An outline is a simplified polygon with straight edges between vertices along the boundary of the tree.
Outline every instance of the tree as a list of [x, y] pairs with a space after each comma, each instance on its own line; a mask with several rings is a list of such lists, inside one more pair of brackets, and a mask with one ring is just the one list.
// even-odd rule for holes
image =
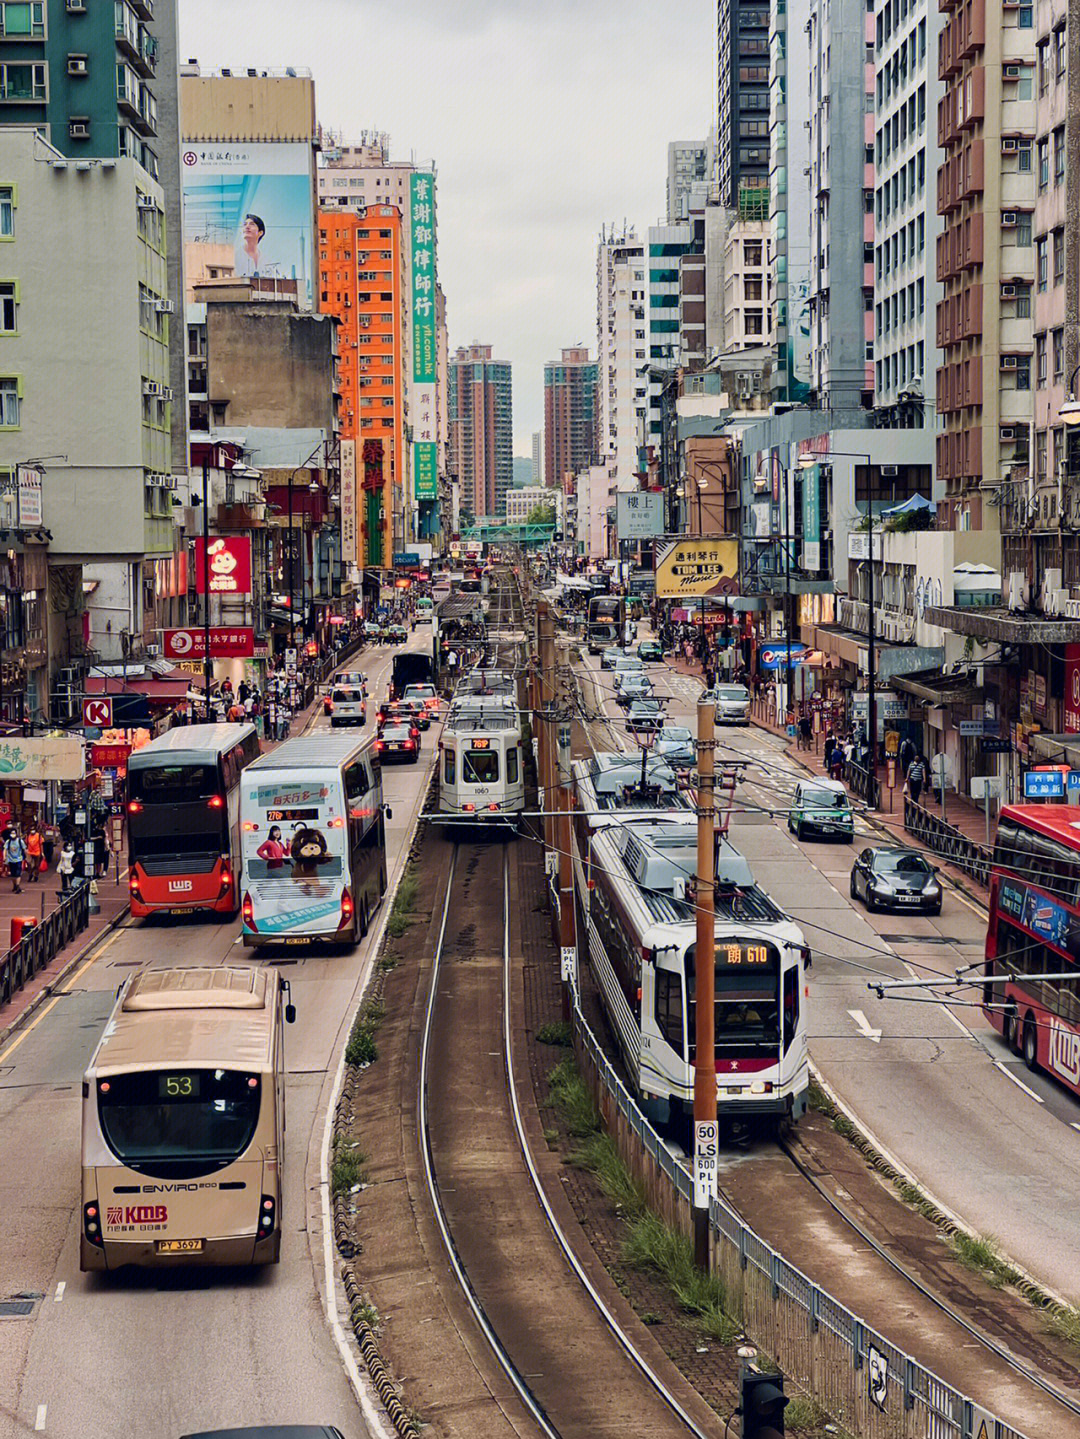
[[556, 516], [556, 510], [554, 505], [545, 503], [538, 503], [527, 513], [526, 524], [531, 526], [536, 525], [554, 525]]

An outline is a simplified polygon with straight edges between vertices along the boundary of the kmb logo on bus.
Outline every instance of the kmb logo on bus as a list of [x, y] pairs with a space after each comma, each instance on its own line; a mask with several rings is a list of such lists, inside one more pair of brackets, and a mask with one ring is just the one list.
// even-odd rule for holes
[[163, 1224], [167, 1222], [167, 1205], [141, 1205], [137, 1206], [107, 1206], [106, 1223], [110, 1228], [125, 1224]]
[[1075, 1084], [1080, 1084], [1080, 1035], [1071, 1030], [1054, 1018], [1049, 1020], [1049, 1039], [1048, 1064], [1057, 1074]]

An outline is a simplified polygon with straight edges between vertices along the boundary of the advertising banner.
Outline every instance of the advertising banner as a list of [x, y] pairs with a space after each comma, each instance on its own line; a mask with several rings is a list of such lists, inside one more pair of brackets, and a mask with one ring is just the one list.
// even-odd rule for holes
[[[210, 628], [210, 646], [211, 658], [254, 658], [254, 632], [252, 628], [219, 626]], [[201, 627], [163, 630], [163, 653], [165, 657], [175, 661], [203, 660], [205, 656], [205, 631]]]
[[208, 265], [232, 264], [236, 276], [296, 280], [301, 307], [312, 308], [313, 244], [313, 185], [311, 148], [306, 143], [246, 142], [196, 143], [182, 146], [182, 180], [185, 248], [189, 275], [196, 278]]
[[251, 539], [244, 536], [218, 536], [210, 539], [207, 551], [208, 565], [204, 564], [204, 543], [201, 537], [194, 540], [195, 590], [198, 595], [205, 595], [207, 577], [211, 595], [250, 595], [252, 587]]
[[436, 287], [437, 272], [435, 186], [433, 173], [419, 172], [410, 176], [410, 247], [412, 314], [412, 403], [414, 496], [417, 500], [432, 501], [438, 498], [437, 469], [436, 384], [437, 380]]
[[355, 565], [360, 562], [358, 549], [356, 443], [356, 439], [341, 439], [340, 481], [341, 503], [341, 533], [342, 559], [346, 565]]
[[686, 598], [712, 595], [721, 596], [738, 594], [739, 545], [736, 539], [684, 539], [668, 542], [657, 547], [656, 572], [656, 594], [658, 598]]
[[27, 528], [40, 527], [43, 523], [43, 504], [42, 475], [40, 471], [30, 466], [17, 466], [18, 522], [21, 527]]
[[1066, 732], [1080, 732], [1080, 644], [1073, 643], [1065, 646], [1064, 720], [1064, 728]]
[[802, 474], [803, 532], [802, 566], [805, 571], [815, 572], [820, 569], [821, 514], [820, 499], [820, 466], [815, 464], [806, 468]]
[[85, 747], [80, 737], [65, 736], [61, 737], [25, 738], [9, 737], [0, 740], [0, 783], [9, 784], [22, 782], [67, 781], [82, 779], [85, 773]]
[[617, 493], [616, 500], [616, 524], [617, 536], [621, 540], [654, 538], [664, 533], [663, 498], [661, 494], [646, 492]]

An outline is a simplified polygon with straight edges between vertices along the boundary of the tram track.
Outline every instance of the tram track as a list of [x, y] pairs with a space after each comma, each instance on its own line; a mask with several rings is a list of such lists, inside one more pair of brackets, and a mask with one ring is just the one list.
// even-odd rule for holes
[[[761, 1235], [778, 1248], [802, 1225], [815, 1236], [808, 1248], [817, 1252], [829, 1250], [831, 1231], [835, 1253], [856, 1255], [868, 1248], [884, 1267], [878, 1292], [896, 1291], [891, 1309], [899, 1315], [919, 1300], [946, 1322], [929, 1327], [935, 1338], [923, 1354], [906, 1339], [908, 1350], [940, 1373], [940, 1335], [955, 1325], [951, 1340], [954, 1354], [974, 1345], [1011, 1376], [1014, 1403], [997, 1402], [998, 1412], [1012, 1409], [1017, 1427], [1039, 1435], [1080, 1433], [1071, 1420], [1080, 1419], [1080, 1381], [1063, 1350], [1038, 1333], [1039, 1319], [1022, 1298], [1006, 1307], [999, 1292], [957, 1266], [936, 1229], [910, 1209], [866, 1170], [868, 1181], [856, 1201], [845, 1187], [851, 1176], [829, 1172], [828, 1158], [812, 1145], [804, 1145], [799, 1138], [782, 1137], [759, 1157], [768, 1177], [757, 1185], [746, 1180], [759, 1155], [733, 1163], [721, 1188], [722, 1197], [736, 1213], [753, 1213], [759, 1233], [771, 1208], [782, 1210], [783, 1218]], [[579, 721], [579, 729], [593, 754], [606, 749], [610, 723], [599, 704], [590, 710], [603, 718]], [[1053, 1409], [1036, 1402], [1041, 1423], [1033, 1428], [1032, 1410], [1022, 1403], [1020, 1386], [1031, 1386]], [[605, 1024], [598, 1036], [613, 1063], [622, 1068]], [[688, 1156], [674, 1143], [668, 1147], [679, 1164], [689, 1171]], [[585, 678], [596, 689], [596, 676], [588, 672]], [[767, 1196], [772, 1206], [760, 1203]]]
[[[574, 1251], [558, 1213], [561, 1196], [549, 1199], [517, 1090], [514, 1011], [513, 914], [511, 846], [481, 842], [455, 843], [430, 839], [446, 848], [447, 874], [422, 1031], [417, 1120], [427, 1196], [455, 1278], [490, 1349], [538, 1431], [549, 1439], [581, 1439], [610, 1431], [657, 1437], [692, 1435], [699, 1439], [716, 1432], [690, 1413], [621, 1324]], [[438, 1083], [435, 1076], [453, 1064], [454, 1084]]]

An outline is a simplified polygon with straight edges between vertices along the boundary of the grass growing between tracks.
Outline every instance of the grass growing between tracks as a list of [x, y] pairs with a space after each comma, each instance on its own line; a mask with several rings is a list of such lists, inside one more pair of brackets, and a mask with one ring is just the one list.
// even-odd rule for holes
[[980, 1274], [993, 1288], [1001, 1288], [1021, 1277], [1000, 1255], [997, 1240], [992, 1236], [973, 1236], [958, 1230], [952, 1237], [952, 1248], [959, 1262], [967, 1269]]
[[366, 1167], [367, 1157], [358, 1147], [351, 1146], [335, 1138], [331, 1172], [331, 1188], [334, 1195], [349, 1192], [355, 1185], [367, 1183]]
[[387, 924], [387, 934], [393, 938], [400, 938], [411, 924], [419, 887], [419, 875], [411, 864], [403, 875], [397, 889]]
[[385, 1015], [385, 1006], [381, 998], [373, 997], [362, 1007], [355, 1020], [346, 1046], [345, 1057], [348, 1064], [358, 1066], [366, 1065], [374, 1062], [378, 1056], [376, 1035]]

